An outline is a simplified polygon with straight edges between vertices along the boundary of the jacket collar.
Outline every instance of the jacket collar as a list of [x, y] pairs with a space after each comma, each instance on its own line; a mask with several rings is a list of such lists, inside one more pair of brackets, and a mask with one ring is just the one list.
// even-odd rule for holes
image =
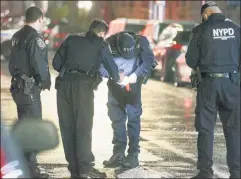
[[211, 15], [208, 19], [209, 21], [213, 21], [222, 19], [226, 19], [226, 17], [221, 13], [215, 13]]

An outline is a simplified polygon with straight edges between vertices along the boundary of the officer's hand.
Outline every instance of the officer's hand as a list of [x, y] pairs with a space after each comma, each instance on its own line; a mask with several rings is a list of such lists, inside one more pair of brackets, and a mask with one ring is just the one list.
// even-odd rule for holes
[[137, 75], [134, 73], [132, 73], [129, 77], [129, 83], [132, 83], [130, 84], [135, 83], [136, 83], [137, 79]]
[[125, 76], [121, 82], [118, 84], [125, 86], [130, 83], [129, 81], [129, 77], [127, 76]]

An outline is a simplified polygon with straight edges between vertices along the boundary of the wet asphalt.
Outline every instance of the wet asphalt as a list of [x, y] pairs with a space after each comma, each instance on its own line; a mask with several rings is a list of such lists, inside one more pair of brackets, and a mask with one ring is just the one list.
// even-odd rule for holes
[[[160, 172], [164, 172], [168, 173], [168, 176], [173, 178], [189, 178], [196, 174], [196, 161], [197, 157], [196, 144], [196, 140], [197, 134], [194, 128], [194, 111], [196, 103], [196, 92], [187, 86], [181, 87], [176, 87], [173, 85], [162, 82], [152, 79], [145, 85], [143, 85], [142, 96], [142, 102], [143, 110], [142, 121], [141, 140], [140, 144], [142, 149], [157, 157], [157, 159], [148, 161], [148, 159], [141, 161], [141, 166], [149, 168]], [[214, 167], [215, 177], [226, 178], [229, 176], [226, 164], [226, 149], [225, 142], [222, 130], [222, 126], [218, 118], [215, 131], [214, 152]], [[62, 173], [66, 165], [63, 161], [56, 164], [43, 164], [43, 168], [49, 173], [56, 177], [59, 177], [58, 173]], [[11, 99], [8, 89], [1, 87], [1, 104], [8, 104]], [[1, 65], [1, 69], [3, 74], [8, 76], [7, 67], [7, 63], [3, 61]], [[6, 107], [4, 108], [6, 116], [11, 116], [12, 114], [11, 110], [15, 110], [11, 107]], [[5, 119], [7, 123], [11, 124], [14, 117], [6, 117]], [[109, 172], [109, 177], [113, 177], [113, 171], [104, 169], [102, 170]], [[103, 92], [107, 92], [106, 88]], [[53, 74], [57, 74], [54, 71]]]

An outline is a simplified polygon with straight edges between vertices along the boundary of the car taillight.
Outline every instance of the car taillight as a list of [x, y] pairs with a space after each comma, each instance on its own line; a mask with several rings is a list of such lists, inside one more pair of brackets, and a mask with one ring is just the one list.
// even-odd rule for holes
[[68, 34], [64, 33], [59, 33], [54, 36], [57, 38], [66, 38], [64, 37]]
[[174, 44], [170, 47], [173, 49], [177, 50], [181, 50], [183, 46], [184, 45], [178, 44]]

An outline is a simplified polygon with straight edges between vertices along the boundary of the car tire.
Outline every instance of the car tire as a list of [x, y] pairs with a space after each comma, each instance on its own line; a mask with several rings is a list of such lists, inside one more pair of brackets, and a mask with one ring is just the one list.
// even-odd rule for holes
[[1, 53], [6, 60], [10, 59], [9, 58], [9, 57], [11, 50], [11, 42], [9, 39], [8, 41], [4, 41], [1, 45]]

